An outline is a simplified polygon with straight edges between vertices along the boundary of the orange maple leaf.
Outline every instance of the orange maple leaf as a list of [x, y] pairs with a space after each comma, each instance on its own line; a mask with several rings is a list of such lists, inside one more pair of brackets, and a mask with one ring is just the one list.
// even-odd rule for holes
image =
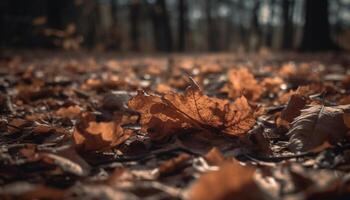
[[136, 110], [141, 114], [141, 120], [142, 130], [150, 134], [152, 139], [156, 140], [161, 139], [178, 131], [197, 130], [213, 132], [217, 133], [221, 132], [229, 135], [238, 136], [245, 134], [255, 124], [257, 116], [262, 113], [255, 110], [248, 104], [247, 99], [243, 96], [237, 99], [234, 103], [224, 100], [204, 95], [196, 83], [193, 80], [191, 86], [187, 88], [184, 94], [179, 94], [171, 92], [166, 94], [163, 96], [149, 95], [143, 92], [139, 92], [136, 96], [131, 99], [128, 104], [129, 108]]

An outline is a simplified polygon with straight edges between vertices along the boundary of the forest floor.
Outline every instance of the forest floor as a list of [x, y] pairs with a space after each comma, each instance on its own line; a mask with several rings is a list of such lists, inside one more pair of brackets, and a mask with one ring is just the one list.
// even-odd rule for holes
[[270, 53], [254, 54], [226, 54], [121, 55], [81, 52], [29, 51], [7, 51], [0, 56], [0, 199], [195, 199], [350, 199], [350, 56], [329, 53], [321, 54]]

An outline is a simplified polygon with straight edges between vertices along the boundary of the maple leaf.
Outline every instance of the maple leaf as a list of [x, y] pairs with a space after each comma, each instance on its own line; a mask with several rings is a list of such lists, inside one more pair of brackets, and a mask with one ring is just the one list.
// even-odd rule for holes
[[255, 101], [258, 100], [263, 93], [264, 91], [262, 85], [258, 83], [258, 81], [254, 78], [253, 74], [251, 74], [247, 68], [240, 68], [238, 69], [233, 69], [229, 70], [227, 74], [228, 78], [228, 82], [227, 86], [228, 87], [223, 90], [227, 90], [229, 97], [234, 99], [241, 96], [242, 95], [246, 96], [249, 100]]
[[234, 103], [224, 100], [204, 95], [197, 84], [193, 80], [191, 84], [186, 90], [184, 94], [168, 93], [163, 96], [150, 95], [140, 92], [128, 102], [129, 108], [136, 110], [141, 114], [141, 120], [142, 130], [149, 133], [154, 140], [162, 139], [165, 137], [178, 131], [191, 129], [214, 132], [222, 132], [230, 135], [239, 136], [244, 134], [255, 124], [257, 116], [261, 113], [253, 109], [248, 103], [245, 97], [243, 96], [237, 99]]
[[114, 147], [122, 143], [129, 138], [133, 133], [129, 130], [124, 130], [121, 126], [122, 120], [121, 116], [116, 118], [115, 121], [107, 122], [96, 122], [95, 118], [89, 113], [85, 113], [81, 121], [75, 127], [73, 134], [73, 140], [77, 148], [82, 151], [87, 151], [102, 150]]
[[213, 199], [217, 200], [232, 199], [259, 199], [259, 191], [257, 186], [254, 181], [253, 177], [254, 173], [254, 168], [247, 166], [242, 166], [235, 160], [229, 162], [227, 161], [221, 164], [219, 171], [210, 172], [203, 175], [193, 184], [189, 187], [189, 195], [190, 199], [195, 200], [207, 200]]
[[289, 148], [294, 151], [307, 151], [317, 147], [321, 145], [326, 142], [333, 144], [340, 142], [345, 139], [347, 128], [344, 123], [343, 116], [344, 113], [350, 113], [350, 105], [330, 107], [318, 105], [314, 105], [302, 110], [300, 116], [296, 117], [292, 124], [291, 128], [287, 134], [290, 138], [289, 143]]

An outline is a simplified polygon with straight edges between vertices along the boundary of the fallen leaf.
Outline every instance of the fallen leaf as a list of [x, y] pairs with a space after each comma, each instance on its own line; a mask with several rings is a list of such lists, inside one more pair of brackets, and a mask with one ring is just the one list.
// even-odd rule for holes
[[184, 131], [192, 129], [209, 131], [215, 133], [221, 132], [229, 135], [238, 136], [245, 134], [255, 123], [256, 119], [262, 112], [257, 111], [250, 106], [244, 96], [237, 99], [234, 103], [216, 98], [204, 95], [196, 83], [192, 82], [191, 86], [187, 88], [184, 94], [168, 93], [163, 96], [150, 95], [140, 92], [128, 102], [129, 108], [136, 110], [141, 114], [141, 120], [142, 130], [150, 134], [151, 138], [158, 140], [180, 131]]
[[312, 149], [318, 146], [323, 144], [325, 141], [329, 141], [330, 144], [334, 144], [340, 142], [345, 139], [347, 128], [344, 123], [343, 118], [343, 113], [350, 113], [350, 105], [338, 106], [330, 107], [318, 105], [314, 105], [302, 110], [300, 116], [296, 118], [292, 123], [292, 127], [287, 134], [290, 138], [289, 143], [289, 148], [293, 151], [307, 151]]
[[202, 74], [207, 74], [220, 73], [223, 69], [222, 65], [220, 65], [217, 63], [204, 63], [200, 65], [199, 64], [199, 69]]
[[104, 95], [102, 100], [101, 103], [101, 108], [102, 108], [109, 111], [125, 111], [127, 108], [127, 103], [130, 98], [132, 94], [132, 93], [125, 91], [113, 91]]
[[338, 101], [338, 105], [343, 105], [350, 104], [350, 96], [343, 96], [345, 97], [341, 97]]
[[59, 109], [56, 111], [56, 115], [61, 116], [59, 117], [73, 118], [78, 117], [81, 112], [82, 112], [82, 108], [76, 105], [74, 106], [64, 107]]
[[238, 69], [233, 69], [229, 70], [227, 75], [228, 77], [228, 81], [227, 88], [229, 97], [234, 99], [243, 95], [247, 97], [250, 100], [254, 101], [258, 100], [263, 93], [264, 91], [262, 85], [258, 83], [258, 81], [254, 78], [253, 74], [251, 74], [247, 68], [240, 68]]
[[286, 107], [281, 112], [280, 119], [277, 121], [277, 125], [281, 126], [282, 125], [286, 125], [288, 128], [289, 126], [290, 121], [291, 122], [297, 117], [301, 114], [301, 111], [305, 106], [307, 102], [306, 99], [306, 97], [298, 94], [295, 94], [291, 96]]
[[65, 190], [49, 187], [45, 185], [39, 185], [22, 182], [17, 182], [2, 186], [0, 196], [1, 199], [21, 199], [25, 200], [40, 199], [44, 199], [55, 200], [64, 199], [65, 193], [66, 195], [66, 190]]
[[163, 83], [159, 83], [159, 85], [158, 83], [155, 89], [157, 93], [162, 94], [163, 94], [174, 91], [174, 89], [168, 85]]
[[221, 170], [203, 174], [194, 184], [190, 186], [189, 193], [189, 199], [196, 200], [214, 200], [237, 199], [261, 199], [261, 193], [259, 197], [259, 192], [257, 186], [254, 181], [253, 176], [255, 169], [249, 166], [243, 166], [238, 163], [239, 162], [235, 160], [231, 162], [226, 162], [219, 166]]
[[129, 130], [124, 130], [121, 126], [122, 116], [117, 117], [114, 121], [108, 122], [96, 122], [94, 116], [89, 113], [85, 113], [79, 124], [78, 122], [73, 133], [73, 140], [75, 144], [79, 150], [84, 151], [102, 150], [114, 147], [122, 143], [129, 138], [133, 133]]
[[165, 176], [171, 174], [184, 167], [187, 161], [189, 161], [191, 157], [189, 154], [183, 153], [171, 159], [166, 161], [159, 166], [157, 171], [160, 177], [161, 176]]
[[281, 85], [285, 83], [283, 79], [279, 77], [267, 77], [261, 81], [261, 85], [262, 85], [265, 91], [272, 93], [276, 93], [280, 91], [281, 89]]
[[109, 178], [106, 181], [107, 184], [112, 186], [116, 186], [126, 181], [131, 181], [135, 178], [133, 176], [128, 169], [119, 167], [117, 168], [115, 168], [113, 172]]
[[343, 119], [344, 123], [346, 126], [346, 127], [350, 129], [350, 113], [344, 113], [343, 115]]
[[214, 147], [215, 148], [212, 148], [205, 156], [204, 154], [204, 158], [209, 164], [214, 165], [218, 165], [223, 163], [223, 162], [227, 161], [227, 160], [218, 149]]
[[279, 103], [284, 104], [288, 103], [292, 96], [294, 95], [301, 96], [307, 99], [309, 98], [309, 95], [322, 92], [324, 88], [321, 86], [317, 84], [309, 84], [311, 85], [299, 86], [296, 90], [292, 90], [288, 92], [281, 95], [278, 100]]

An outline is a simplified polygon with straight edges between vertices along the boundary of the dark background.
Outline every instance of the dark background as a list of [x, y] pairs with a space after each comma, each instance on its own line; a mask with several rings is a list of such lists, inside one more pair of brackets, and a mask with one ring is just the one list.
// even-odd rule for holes
[[264, 49], [294, 51], [322, 51], [345, 50], [350, 49], [350, 0], [344, 0], [184, 0], [25, 0], [0, 0], [0, 24], [1, 28], [0, 37], [0, 46], [4, 48], [53, 48], [75, 50], [84, 48], [125, 52], [196, 52], [239, 51], [252, 52]]

